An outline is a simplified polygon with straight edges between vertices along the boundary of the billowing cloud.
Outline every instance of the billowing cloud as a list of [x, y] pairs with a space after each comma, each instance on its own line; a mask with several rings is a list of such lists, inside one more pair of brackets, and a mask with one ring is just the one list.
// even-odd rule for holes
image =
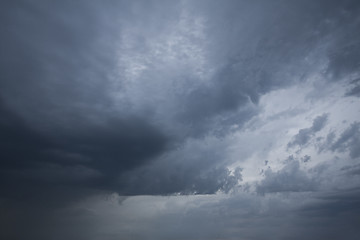
[[265, 173], [265, 177], [260, 183], [257, 187], [257, 192], [263, 194], [267, 193], [286, 192], [296, 192], [301, 191], [299, 192], [314, 191], [316, 188], [316, 183], [308, 176], [306, 172], [300, 169], [300, 163], [296, 159], [290, 158], [288, 163], [286, 164], [284, 168], [277, 172], [273, 172], [270, 168]]
[[298, 133], [298, 134], [295, 135], [293, 140], [290, 142], [289, 142], [287, 146], [289, 147], [293, 147], [297, 145], [301, 147], [302, 146], [307, 144], [314, 135], [318, 132], [325, 126], [328, 116], [325, 114], [322, 115], [315, 118], [311, 127], [309, 128], [300, 129]]

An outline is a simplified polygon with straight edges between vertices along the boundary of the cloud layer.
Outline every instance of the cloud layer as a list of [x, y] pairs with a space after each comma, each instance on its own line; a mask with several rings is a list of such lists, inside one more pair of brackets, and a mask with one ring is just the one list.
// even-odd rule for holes
[[[3, 33], [0, 42], [0, 208], [5, 214], [0, 221], [7, 226], [0, 234], [4, 238], [57, 239], [240, 239], [266, 239], [270, 234], [279, 240], [304, 236], [308, 239], [330, 238], [339, 239], [355, 239], [359, 232], [353, 222], [358, 221], [359, 197], [360, 118], [359, 99], [360, 36], [357, 30], [360, 25], [360, 5], [355, 0], [337, 1], [221, 1], [86, 1], [49, 1], [17, 0], [0, 3], [0, 27]], [[339, 220], [336, 233], [334, 215]], [[15, 230], [25, 225], [23, 234]], [[161, 225], [170, 230], [157, 230]]]

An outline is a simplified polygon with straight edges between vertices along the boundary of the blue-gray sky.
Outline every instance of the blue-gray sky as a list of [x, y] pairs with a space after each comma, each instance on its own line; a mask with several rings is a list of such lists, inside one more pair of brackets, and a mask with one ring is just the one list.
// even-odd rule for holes
[[85, 239], [89, 240], [138, 239], [233, 239], [248, 240], [279, 239], [358, 239], [360, 218], [360, 4], [354, 0], [337, 1], [325, 0], [222, 1], [202, 0], [165, 1], [5, 0], [0, 3], [0, 192], [0, 239]]

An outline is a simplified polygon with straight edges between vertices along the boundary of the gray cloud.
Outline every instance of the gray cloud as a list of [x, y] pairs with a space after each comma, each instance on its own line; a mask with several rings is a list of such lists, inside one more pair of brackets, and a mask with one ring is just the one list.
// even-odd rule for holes
[[[308, 232], [314, 240], [318, 238], [341, 239], [344, 235], [349, 239], [356, 239], [358, 232], [356, 228], [356, 223], [359, 219], [359, 189], [351, 189], [335, 192], [329, 192], [318, 195], [315, 201], [307, 204], [299, 209], [298, 211], [301, 217], [297, 222], [305, 225], [306, 220], [317, 224], [317, 227], [311, 227]], [[323, 231], [319, 231], [319, 228], [324, 228], [329, 229], [325, 232]], [[320, 219], [324, 219], [324, 221], [316, 221], [316, 219]]]
[[[149, 124], [138, 118], [116, 119], [109, 121], [104, 126], [88, 125], [70, 134], [46, 135], [33, 130], [14, 115], [2, 108], [2, 113], [0, 128], [2, 132], [0, 139], [2, 146], [0, 156], [2, 196], [13, 197], [29, 201], [30, 196], [37, 198], [37, 194], [45, 198], [42, 202], [48, 200], [47, 196], [54, 197], [55, 201], [77, 195], [73, 191], [87, 193], [87, 188], [94, 189], [115, 191], [118, 187], [114, 183], [118, 175], [128, 170], [144, 164], [163, 152], [167, 148], [168, 138], [160, 131]], [[57, 195], [58, 187], [62, 197]], [[54, 192], [52, 196], [48, 192]], [[61, 188], [70, 189], [65, 191]], [[42, 192], [46, 192], [45, 197]], [[27, 194], [31, 194], [24, 199]]]
[[[122, 237], [141, 239], [147, 236], [151, 239], [159, 238], [164, 239], [216, 239], [220, 238], [235, 239], [240, 236], [252, 239], [267, 239], [270, 235], [279, 239], [291, 237], [298, 239], [305, 237], [311, 239], [327, 238], [332, 239], [341, 239], [345, 236], [350, 239], [356, 239], [359, 231], [357, 227], [359, 207], [358, 189], [350, 189], [345, 191], [314, 193], [290, 193], [276, 194], [266, 197], [248, 194], [241, 194], [233, 195], [220, 201], [190, 202], [191, 208], [178, 202], [159, 216], [152, 217], [150, 221], [140, 217], [135, 209], [123, 202], [123, 207], [129, 207], [136, 215], [131, 221], [131, 225], [124, 226], [124, 219], [128, 216], [112, 214], [107, 220], [101, 213], [93, 212], [84, 208], [74, 207], [52, 213], [57, 216], [50, 222], [46, 222], [44, 232], [35, 234], [41, 239], [63, 237], [85, 239], [114, 239]], [[72, 227], [65, 227], [69, 222], [83, 232], [82, 236]], [[144, 199], [143, 204], [152, 204], [151, 199]], [[155, 231], [163, 226], [164, 231]], [[115, 229], [111, 234], [107, 229]], [[98, 208], [104, 211], [108, 210], [105, 204], [105, 209]], [[109, 207], [111, 201], [106, 203]], [[114, 207], [117, 211], [119, 206]], [[59, 227], [54, 228], [55, 224]]]
[[[348, 214], [342, 220], [341, 234], [349, 231], [349, 237], [355, 236], [356, 228], [344, 226], [348, 219], [357, 219], [347, 209], [332, 203], [330, 198], [320, 196], [321, 205], [311, 203], [307, 209], [301, 209], [294, 218], [291, 211], [299, 205], [285, 205], [287, 199], [300, 201], [296, 196], [318, 191], [329, 173], [324, 170], [317, 177], [314, 169], [307, 172], [303, 167], [317, 161], [316, 156], [290, 157], [281, 170], [271, 170], [272, 160], [265, 164], [268, 168], [262, 181], [241, 186], [244, 177], [241, 164], [255, 156], [261, 151], [253, 150], [245, 143], [237, 144], [233, 133], [247, 135], [249, 121], [263, 114], [259, 106], [263, 96], [273, 91], [300, 85], [312, 78], [315, 89], [319, 80], [312, 75], [323, 78], [326, 85], [349, 84], [345, 96], [359, 96], [357, 79], [359, 63], [359, 4], [355, 1], [261, 1], [257, 2], [237, 1], [138, 1], [65, 1], [5, 0], [0, 3], [0, 53], [0, 210], [6, 214], [0, 218], [0, 225], [5, 224], [7, 229], [0, 231], [1, 238], [54, 239], [115, 239], [122, 238], [205, 239], [214, 238], [236, 239], [240, 236], [251, 239], [267, 239], [270, 233], [280, 239], [303, 235], [307, 219], [319, 224], [315, 216], [331, 217], [329, 207]], [[115, 192], [124, 196], [143, 195], [188, 195], [226, 193], [229, 199], [222, 202], [205, 204], [182, 216], [178, 210], [148, 224], [154, 230], [150, 230], [142, 222], [120, 223], [129, 228], [120, 233], [113, 229], [96, 232], [98, 225], [105, 226], [99, 214], [82, 206], [79, 211], [70, 204], [95, 196], [103, 196]], [[359, 157], [359, 123], [355, 122], [337, 137], [335, 128], [319, 149], [319, 154], [325, 152], [349, 152], [352, 161]], [[287, 145], [289, 152], [295, 147], [305, 148], [330, 120], [326, 113], [313, 119], [312, 126], [300, 130]], [[304, 109], [300, 106], [265, 119], [269, 122], [298, 115]], [[356, 192], [348, 199], [341, 193], [333, 198], [341, 205], [357, 206]], [[345, 179], [358, 177], [356, 166], [354, 171], [342, 170]], [[320, 233], [320, 229], [311, 229], [308, 239], [330, 235]], [[289, 230], [280, 232], [274, 224], [288, 224]], [[232, 155], [237, 147], [246, 149], [237, 156]], [[172, 224], [171, 231], [157, 231]], [[67, 221], [80, 229], [64, 226]], [[320, 89], [313, 99], [322, 98]], [[330, 219], [323, 227], [334, 226]], [[299, 216], [305, 212], [311, 212], [310, 217]], [[266, 227], [257, 233], [256, 228], [261, 225]], [[311, 207], [329, 211], [311, 211]], [[290, 225], [288, 219], [301, 225]], [[129, 229], [138, 230], [130, 235]], [[148, 231], [138, 231], [143, 227]]]
[[353, 158], [356, 158], [360, 156], [360, 151], [359, 147], [360, 141], [359, 135], [360, 137], [360, 123], [358, 122], [353, 122], [348, 128], [344, 130], [337, 140], [328, 148], [333, 151], [338, 151], [340, 152], [349, 151], [349, 155]]
[[313, 125], [309, 128], [300, 129], [298, 133], [294, 136], [292, 141], [288, 143], [287, 147], [290, 148], [296, 146], [301, 146], [299, 147], [306, 145], [314, 135], [322, 129], [326, 124], [328, 117], [327, 113], [317, 117], [313, 120]]
[[[288, 81], [281, 77], [270, 76], [272, 71], [281, 72], [280, 64], [271, 66], [264, 63], [274, 63], [282, 57], [272, 54], [278, 50], [283, 51], [291, 46], [276, 50], [275, 42], [280, 38], [288, 36], [287, 27], [271, 34], [270, 42], [253, 46], [254, 55], [245, 48], [236, 48], [234, 54], [222, 57], [226, 64], [214, 62], [215, 74], [210, 80], [213, 84], [196, 86], [173, 100], [172, 106], [182, 110], [165, 113], [175, 116], [175, 121], [169, 123], [180, 127], [181, 131], [171, 133], [176, 139], [172, 139], [143, 112], [131, 113], [132, 104], [130, 100], [115, 104], [109, 96], [113, 78], [118, 76], [121, 87], [120, 94], [127, 89], [126, 80], [117, 75], [117, 54], [112, 50], [122, 43], [122, 37], [128, 24], [139, 30], [135, 35], [136, 46], [131, 53], [148, 52], [148, 40], [154, 33], [146, 31], [140, 24], [145, 24], [151, 28], [153, 24], [157, 25], [142, 5], [107, 2], [103, 4], [79, 2], [75, 4], [68, 2], [57, 3], [22, 1], [5, 4], [2, 15], [4, 28], [8, 34], [2, 39], [3, 45], [1, 93], [5, 110], [21, 122], [18, 127], [13, 121], [12, 126], [6, 128], [14, 140], [7, 143], [3, 152], [3, 166], [15, 164], [19, 167], [26, 167], [39, 174], [44, 171], [37, 164], [48, 163], [55, 164], [56, 169], [79, 167], [98, 174], [91, 175], [88, 183], [84, 180], [85, 185], [96, 186], [102, 189], [116, 189], [120, 186], [113, 186], [113, 180], [117, 175], [137, 167], [148, 164], [149, 160], [164, 153], [173, 142], [191, 136], [200, 137], [209, 133], [224, 134], [233, 123], [241, 125], [258, 112], [251, 105], [257, 103], [261, 95], [273, 89], [288, 85]], [[209, 169], [205, 170], [200, 166], [194, 166], [188, 179], [198, 179], [198, 175], [209, 172], [205, 179], [222, 179], [227, 173], [225, 166], [219, 166], [213, 171]], [[174, 186], [173, 192], [214, 192], [225, 187], [226, 183], [219, 180], [210, 190], [201, 184], [194, 189], [190, 183], [180, 183], [184, 190]], [[217, 23], [211, 21], [223, 16], [223, 12], [212, 18], [208, 17], [217, 9], [210, 9], [201, 13], [210, 20], [210, 28], [205, 30], [215, 44], [223, 38], [213, 34], [219, 30], [223, 31]], [[167, 4], [158, 9], [151, 4], [147, 4], [154, 13], [166, 11], [165, 18], [170, 22], [175, 21], [180, 17], [175, 8]], [[162, 24], [157, 31], [161, 33], [167, 29], [166, 24]], [[276, 57], [264, 62], [263, 55]], [[260, 27], [258, 32], [252, 34], [258, 35], [264, 27]], [[120, 105], [124, 105], [122, 111], [116, 108]], [[159, 106], [150, 106], [149, 112]], [[15, 148], [23, 150], [14, 153]], [[172, 191], [160, 190], [156, 193]], [[237, 37], [242, 33], [236, 30]], [[257, 5], [254, 9], [262, 11]], [[144, 15], [138, 19], [139, 12]], [[149, 69], [148, 73], [152, 76], [153, 72]], [[243, 56], [243, 51], [250, 56]], [[265, 36], [261, 35], [260, 43]], [[16, 173], [5, 173], [11, 176]], [[272, 15], [264, 17], [272, 19]], [[17, 160], [12, 161], [10, 155]], [[235, 15], [233, 21], [238, 21]], [[121, 14], [116, 11], [119, 7]], [[49, 171], [55, 170], [51, 166]]]
[[269, 193], [286, 192], [293, 192], [314, 191], [316, 188], [316, 182], [308, 176], [306, 172], [300, 169], [300, 165], [299, 161], [294, 159], [293, 160], [293, 156], [290, 161], [286, 164], [284, 168], [276, 172], [270, 169], [265, 171], [265, 178], [261, 181], [257, 187], [257, 192], [261, 194]]
[[360, 78], [358, 79], [354, 79], [356, 80], [351, 81], [351, 89], [346, 92], [345, 96], [353, 96], [360, 97]]
[[360, 164], [354, 164], [356, 165], [346, 166], [340, 169], [343, 171], [345, 171], [346, 174], [355, 175], [360, 175]]

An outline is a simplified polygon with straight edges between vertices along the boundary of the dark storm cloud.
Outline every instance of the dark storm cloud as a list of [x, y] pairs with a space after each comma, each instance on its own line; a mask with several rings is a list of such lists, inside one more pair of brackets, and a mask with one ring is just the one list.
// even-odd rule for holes
[[288, 148], [290, 148], [296, 146], [301, 146], [299, 147], [306, 145], [314, 135], [318, 132], [323, 129], [324, 125], [325, 126], [328, 119], [328, 115], [327, 114], [323, 114], [323, 115], [316, 117], [313, 121], [312, 127], [308, 128], [300, 129], [298, 133], [294, 136], [292, 141], [287, 144]]
[[[40, 175], [47, 169], [57, 172], [56, 176], [71, 179], [62, 173], [76, 171], [71, 169], [80, 169], [84, 172], [81, 184], [101, 189], [115, 189], [126, 194], [127, 183], [135, 179], [143, 179], [136, 184], [150, 190], [156, 184], [155, 193], [190, 192], [213, 193], [220, 189], [229, 189], [230, 174], [224, 165], [202, 164], [202, 160], [196, 159], [193, 165], [186, 161], [179, 165], [184, 169], [193, 169], [184, 175], [173, 172], [176, 184], [169, 184], [167, 173], [179, 163], [168, 164], [168, 169], [152, 165], [150, 160], [165, 153], [174, 141], [178, 141], [175, 145], [183, 145], [188, 137], [203, 137], [210, 133], [224, 135], [233, 123], [241, 126], [257, 113], [256, 105], [262, 95], [272, 90], [288, 86], [302, 80], [314, 62], [303, 60], [324, 36], [328, 36], [337, 24], [326, 24], [327, 21], [342, 22], [349, 18], [340, 12], [347, 11], [352, 15], [355, 8], [348, 8], [348, 1], [339, 6], [332, 1], [324, 10], [322, 3], [297, 3], [293, 5], [285, 2], [253, 4], [228, 1], [222, 4], [212, 2], [200, 8], [201, 1], [188, 6], [190, 13], [199, 14], [207, 18], [205, 32], [209, 41], [209, 61], [216, 72], [207, 83], [188, 90], [173, 100], [174, 108], [165, 114], [176, 117], [170, 124], [183, 126], [187, 131], [172, 132], [170, 137], [157, 125], [153, 124], [146, 111], [131, 113], [132, 102], [127, 101], [115, 104], [124, 108], [121, 112], [116, 109], [109, 95], [113, 78], [118, 78], [120, 87], [126, 89], [126, 82], [117, 71], [123, 67], [118, 65], [118, 54], [114, 49], [121, 45], [124, 27], [133, 27], [135, 46], [130, 53], [144, 53], [151, 52], [148, 48], [148, 38], [167, 29], [166, 19], [173, 25], [180, 16], [176, 9], [179, 5], [147, 3], [128, 3], [107, 1], [101, 4], [95, 1], [63, 2], [7, 1], [1, 11], [2, 29], [6, 33], [2, 39], [1, 76], [1, 92], [4, 104], [19, 121], [5, 131], [11, 131], [12, 140], [5, 145], [3, 165], [14, 169], [31, 168], [25, 175]], [[304, 145], [323, 123], [319, 120], [311, 128], [301, 130], [291, 145]], [[136, 172], [134, 168], [147, 169], [157, 167], [163, 171]], [[156, 174], [159, 183], [151, 184], [152, 174]], [[132, 171], [142, 177], [120, 175]], [[262, 17], [258, 19], [248, 12], [258, 12]], [[129, 192], [141, 193], [140, 188], [133, 187]], [[143, 24], [155, 32], [150, 33], [144, 29]], [[123, 185], [114, 182], [118, 178], [123, 179]], [[222, 156], [218, 156], [214, 162], [222, 162]], [[160, 21], [156, 18], [159, 14], [165, 19]], [[149, 70], [150, 76], [158, 77]]]
[[[224, 140], [234, 127], [246, 132], [246, 123], [261, 111], [258, 105], [262, 96], [274, 90], [283, 89], [303, 82], [326, 61], [322, 74], [333, 84], [346, 78], [346, 82], [357, 77], [359, 66], [359, 4], [355, 1], [261, 1], [257, 2], [237, 1], [99, 1], [66, 1], [4, 0], [0, 5], [0, 182], [0, 210], [5, 213], [0, 219], [7, 229], [0, 232], [0, 237], [7, 239], [93, 239], [102, 234], [91, 236], [89, 229], [102, 224], [93, 219], [96, 213], [84, 208], [79, 212], [71, 210], [63, 216], [59, 215], [59, 207], [69, 206], [69, 202], [93, 195], [114, 192], [125, 195], [213, 194], [219, 192], [230, 193], [242, 180], [242, 170], [238, 167], [234, 172], [228, 169], [236, 157], [241, 162], [244, 156], [229, 156], [229, 143]], [[318, 180], [301, 168], [311, 159], [307, 154], [302, 158], [290, 157], [281, 170], [272, 170], [269, 163], [263, 180], [255, 186], [258, 197], [239, 201], [235, 196], [213, 212], [211, 206], [184, 217], [192, 226], [181, 229], [186, 238], [195, 233], [198, 223], [206, 239], [206, 232], [215, 233], [223, 209], [227, 210], [229, 226], [227, 237], [234, 238], [232, 234], [239, 222], [247, 227], [246, 223], [237, 219], [254, 215], [261, 225], [272, 224], [271, 218], [282, 207], [276, 208], [264, 217], [259, 208], [260, 198], [280, 194], [290, 194], [317, 191]], [[335, 152], [349, 152], [353, 159], [359, 158], [359, 123], [355, 122], [336, 139], [335, 133], [329, 135], [323, 148]], [[300, 130], [287, 147], [304, 146], [326, 125], [328, 118], [326, 114], [314, 118], [312, 126]], [[335, 196], [335, 201], [359, 207], [354, 193], [350, 198]], [[254, 227], [244, 235], [252, 239], [266, 239], [269, 235], [264, 232], [254, 234]], [[358, 85], [353, 80], [345, 96], [358, 96]], [[342, 170], [346, 176], [356, 177], [358, 170], [352, 171]], [[325, 199], [325, 208], [344, 209], [330, 204], [331, 200]], [[68, 222], [81, 229], [67, 228], [64, 223]], [[162, 227], [162, 223], [154, 223], [154, 232]], [[286, 232], [279, 237], [289, 238], [294, 235]], [[105, 239], [119, 238], [115, 230], [114, 236], [107, 235]], [[208, 215], [213, 222], [207, 226]], [[242, 210], [247, 205], [251, 210]], [[279, 217], [276, 223], [283, 223]]]
[[[28, 161], [19, 161], [19, 158], [27, 159], [31, 157], [38, 158], [39, 151], [46, 148], [51, 146], [51, 142], [50, 144], [45, 137], [38, 133], [27, 127], [24, 121], [5, 106], [4, 105], [3, 101], [0, 101], [0, 128], [2, 133], [0, 137], [1, 141], [1, 145], [2, 151], [0, 152], [1, 160], [1, 164], [2, 168], [18, 168], [20, 169], [32, 164], [31, 163], [32, 159]], [[19, 145], [22, 150], [21, 151], [17, 150]]]
[[110, 103], [106, 93], [116, 60], [113, 49], [119, 26], [116, 22], [118, 12], [112, 10], [115, 6], [120, 7], [121, 2], [107, 2], [100, 5], [94, 1], [90, 2], [86, 1], [6, 1], [1, 3], [1, 28], [4, 33], [1, 42], [1, 70], [0, 94], [2, 98], [0, 108], [1, 150], [0, 154], [1, 174], [1, 197], [32, 202], [39, 205], [65, 202], [98, 191], [116, 191], [113, 178], [122, 172], [143, 164], [162, 152], [166, 147], [168, 139], [162, 131], [156, 128], [145, 119], [131, 115], [115, 116], [107, 110]]
[[58, 185], [69, 189], [70, 196], [63, 197], [71, 197], [76, 188], [80, 191], [84, 188], [103, 190], [118, 190], [114, 183], [117, 176], [126, 170], [132, 169], [143, 164], [164, 151], [167, 145], [168, 140], [162, 132], [140, 119], [134, 117], [127, 119], [114, 119], [107, 122], [105, 126], [85, 125], [70, 134], [59, 133], [56, 135], [42, 134], [30, 128], [17, 116], [3, 106], [1, 107], [0, 127], [2, 134], [0, 138], [1, 146], [0, 156], [2, 196], [23, 198], [28, 193], [33, 192], [32, 196], [43, 191], [56, 193]]
[[[124, 194], [167, 194], [177, 192], [192, 193], [196, 192], [213, 193], [220, 189], [229, 190], [235, 183], [226, 168], [222, 166], [212, 170], [208, 167], [193, 166], [193, 171], [188, 172], [187, 182], [182, 183], [182, 175], [175, 176], [180, 183], [172, 185], [170, 181], [165, 181], [168, 169], [149, 173], [160, 174], [161, 181], [154, 189], [151, 182], [154, 177], [146, 173], [138, 178], [144, 180], [134, 185], [130, 184], [134, 176], [122, 175], [149, 162], [166, 151], [173, 141], [143, 113], [139, 112], [135, 114], [127, 111], [129, 104], [124, 102], [124, 110], [119, 113], [112, 104], [109, 93], [117, 62], [116, 45], [121, 43], [120, 37], [123, 23], [128, 21], [136, 23], [136, 17], [145, 9], [140, 6], [109, 1], [104, 3], [81, 1], [74, 3], [70, 1], [54, 2], [42, 1], [9, 1], [3, 3], [1, 8], [2, 30], [6, 33], [1, 40], [1, 100], [1, 149], [2, 195], [19, 199], [34, 196], [37, 200], [51, 196], [60, 202], [67, 198], [98, 190], [118, 191]], [[222, 113], [221, 108], [230, 109], [224, 104], [214, 110]], [[201, 128], [199, 123], [203, 117], [199, 115], [196, 128]], [[218, 97], [209, 106], [224, 97], [224, 93]], [[207, 132], [207, 127], [203, 130], [193, 129], [193, 132]], [[171, 11], [171, 7], [165, 4], [163, 9]], [[137, 189], [137, 184], [146, 185]], [[210, 114], [203, 113], [205, 119]], [[120, 184], [118, 178], [125, 179]], [[143, 17], [147, 18], [149, 14], [145, 13]], [[192, 114], [191, 119], [198, 118]], [[119, 22], [120, 16], [124, 22]], [[203, 172], [203, 176], [197, 177]]]

